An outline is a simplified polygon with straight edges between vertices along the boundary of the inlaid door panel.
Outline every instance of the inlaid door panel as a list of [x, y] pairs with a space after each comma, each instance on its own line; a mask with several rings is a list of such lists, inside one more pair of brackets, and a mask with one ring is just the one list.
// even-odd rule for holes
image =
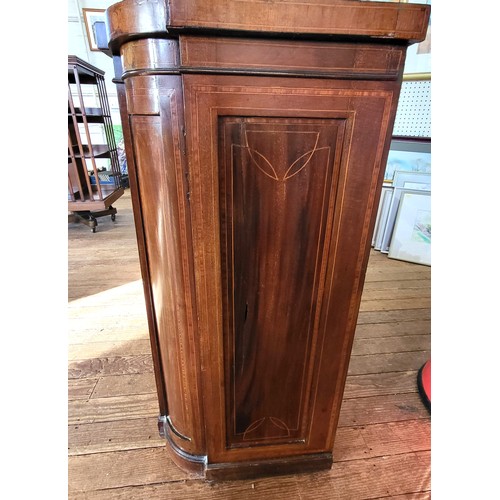
[[[345, 120], [276, 118], [222, 117], [219, 122], [219, 172], [224, 336], [227, 340], [224, 357], [227, 370], [225, 379], [227, 444], [235, 446], [274, 442], [305, 442], [309, 415], [305, 414], [308, 379], [307, 367], [319, 298], [318, 289], [328, 211], [339, 170], [339, 162], [335, 163], [335, 151], [343, 136]], [[282, 385], [282, 390], [276, 392], [274, 382]]]
[[253, 77], [184, 75], [189, 192], [193, 221], [193, 243], [205, 420], [208, 455], [213, 462], [220, 462], [331, 451], [340, 406], [365, 269], [372, 215], [387, 146], [385, 136], [393, 116], [396, 82], [351, 82]]

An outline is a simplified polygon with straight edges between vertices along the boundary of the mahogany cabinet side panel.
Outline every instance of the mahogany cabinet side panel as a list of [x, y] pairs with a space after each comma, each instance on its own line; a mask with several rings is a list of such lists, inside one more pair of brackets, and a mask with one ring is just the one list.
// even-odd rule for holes
[[[141, 202], [138, 195], [138, 184], [137, 171], [134, 159], [134, 152], [128, 112], [126, 102], [126, 90], [123, 82], [116, 82], [116, 86], [121, 118], [127, 162], [127, 168], [129, 179], [136, 234], [137, 238], [139, 259], [143, 284], [151, 348], [154, 366], [156, 385], [159, 403], [159, 410], [161, 415], [168, 414], [164, 376], [161, 366], [157, 331], [148, 262], [141, 206]], [[122, 72], [121, 64], [118, 57], [114, 55], [115, 70], [119, 78]]]
[[[133, 113], [130, 117], [131, 130], [146, 245], [149, 271], [162, 369], [164, 374], [168, 407], [167, 430], [170, 438], [179, 449], [194, 455], [204, 455], [202, 419], [199, 386], [198, 352], [195, 340], [196, 317], [192, 286], [192, 257], [190, 237], [190, 223], [188, 195], [183, 148], [183, 123], [182, 90], [179, 76], [141, 76], [140, 88], [148, 89], [148, 81], [151, 88], [140, 97], [155, 94], [153, 109], [159, 109], [159, 114], [142, 115]], [[133, 90], [138, 88], [127, 81], [128, 99], [134, 99]], [[148, 98], [141, 101], [141, 110], [148, 111]]]
[[[189, 159], [200, 342], [202, 346], [204, 409], [209, 462], [227, 462], [331, 452], [363, 283], [373, 209], [383, 176], [382, 166], [396, 104], [398, 82], [356, 82], [254, 77], [185, 75], [187, 154]], [[318, 133], [321, 142], [309, 144], [306, 132]], [[335, 168], [325, 157], [325, 147], [336, 157]], [[325, 205], [323, 189], [332, 194]], [[286, 356], [294, 370], [287, 366]]]

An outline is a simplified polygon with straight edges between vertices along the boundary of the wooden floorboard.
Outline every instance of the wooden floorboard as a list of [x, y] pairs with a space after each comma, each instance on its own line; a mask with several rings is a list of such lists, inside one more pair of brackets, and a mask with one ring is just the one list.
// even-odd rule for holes
[[418, 351], [429, 350], [431, 345], [430, 339], [430, 335], [408, 335], [404, 336], [393, 336], [388, 338], [360, 339], [356, 339], [353, 346], [352, 355], [363, 355], [412, 351]]
[[79, 399], [68, 402], [68, 420], [69, 424], [115, 421], [148, 416], [157, 414], [158, 405], [156, 396], [153, 392], [149, 394], [143, 394], [127, 396], [117, 396], [102, 398], [93, 398], [86, 400]]
[[427, 335], [431, 333], [431, 321], [428, 319], [424, 319], [420, 320], [416, 319], [412, 321], [396, 321], [389, 323], [373, 323], [361, 324], [359, 321], [356, 328], [355, 341], [368, 338], [374, 338], [413, 335]]
[[114, 205], [118, 211], [115, 223], [107, 217], [100, 219], [96, 234], [82, 224], [68, 224], [68, 474], [70, 499], [263, 499], [284, 500], [363, 499], [422, 500], [430, 498], [430, 415], [420, 400], [416, 381], [418, 370], [431, 354], [431, 303], [429, 267], [393, 260], [375, 250], [371, 253], [334, 448], [334, 464], [330, 471], [214, 484], [205, 482], [179, 469], [170, 459], [156, 426], [158, 407], [130, 195], [127, 191]]
[[405, 371], [359, 375], [348, 375], [344, 392], [344, 399], [360, 398], [370, 396], [380, 396], [392, 394], [402, 394], [417, 391], [417, 370]]

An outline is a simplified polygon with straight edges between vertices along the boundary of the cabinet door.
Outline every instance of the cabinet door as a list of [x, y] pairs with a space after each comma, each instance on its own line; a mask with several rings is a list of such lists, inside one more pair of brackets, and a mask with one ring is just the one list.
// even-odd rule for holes
[[197, 303], [202, 359], [202, 381], [208, 457], [211, 462], [227, 462], [332, 451], [366, 266], [373, 221], [372, 214], [382, 179], [390, 128], [393, 120], [397, 82], [362, 82], [288, 78], [184, 75], [189, 193], [193, 219], [193, 239]]

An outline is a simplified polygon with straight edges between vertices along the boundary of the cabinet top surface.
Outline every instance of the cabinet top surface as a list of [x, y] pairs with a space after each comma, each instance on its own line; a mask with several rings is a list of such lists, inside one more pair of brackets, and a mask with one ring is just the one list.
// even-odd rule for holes
[[295, 37], [299, 36], [322, 39], [337, 37], [361, 37], [373, 40], [399, 40], [410, 44], [425, 39], [431, 6], [420, 4], [351, 0], [124, 0], [109, 7], [106, 13], [110, 47], [117, 54], [117, 46], [130, 37], [153, 36], [175, 36], [180, 33], [239, 34], [265, 37], [274, 36]]

